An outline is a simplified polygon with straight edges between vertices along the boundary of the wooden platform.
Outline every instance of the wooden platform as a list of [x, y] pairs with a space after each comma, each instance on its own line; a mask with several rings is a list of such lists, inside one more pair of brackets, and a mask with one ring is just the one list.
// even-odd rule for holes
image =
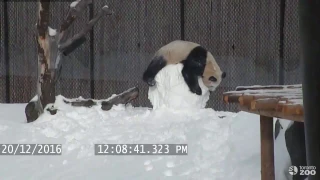
[[225, 103], [237, 103], [241, 106], [239, 108], [244, 111], [261, 115], [272, 117], [276, 117], [303, 122], [303, 110], [302, 89], [302, 85], [300, 84], [298, 85], [276, 86], [241, 86], [237, 87], [235, 91], [225, 92], [223, 96]]
[[225, 103], [234, 103], [239, 104], [239, 109], [243, 111], [260, 115], [260, 123], [261, 157], [261, 180], [275, 180], [274, 167], [274, 147], [273, 122], [273, 118], [279, 118], [296, 121], [303, 122], [304, 112], [303, 107], [302, 85], [298, 84], [296, 85], [286, 85], [282, 86], [280, 85], [258, 86], [238, 86], [235, 91], [231, 91], [223, 93], [223, 99]]

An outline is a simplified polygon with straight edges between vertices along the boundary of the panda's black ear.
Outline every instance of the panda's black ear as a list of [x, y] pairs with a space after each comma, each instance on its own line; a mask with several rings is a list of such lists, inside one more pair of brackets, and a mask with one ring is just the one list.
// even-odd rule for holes
[[227, 77], [226, 76], [226, 72], [223, 72], [221, 76], [223, 78]]

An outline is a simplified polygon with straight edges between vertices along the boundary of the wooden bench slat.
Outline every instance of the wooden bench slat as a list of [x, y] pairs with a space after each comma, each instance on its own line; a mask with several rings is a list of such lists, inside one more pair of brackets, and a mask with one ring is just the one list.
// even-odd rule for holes
[[296, 121], [303, 122], [303, 118], [304, 112], [303, 108], [302, 85], [298, 84], [299, 85], [287, 85], [279, 86], [281, 85], [267, 86], [238, 86], [236, 91], [231, 91], [223, 93], [223, 98], [224, 102], [229, 103], [235, 103], [240, 105], [240, 110], [256, 114], [259, 114], [270, 117], [275, 117], [293, 120]]

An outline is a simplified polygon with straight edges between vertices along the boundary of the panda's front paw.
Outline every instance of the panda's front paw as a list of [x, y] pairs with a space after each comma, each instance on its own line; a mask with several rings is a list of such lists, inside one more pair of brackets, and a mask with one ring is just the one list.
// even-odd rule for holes
[[202, 91], [200, 87], [194, 87], [196, 88], [192, 88], [191, 91], [192, 92], [200, 96], [201, 94], [202, 96]]
[[156, 83], [157, 82], [153, 79], [149, 79], [148, 78], [147, 83], [149, 86], [154, 86]]

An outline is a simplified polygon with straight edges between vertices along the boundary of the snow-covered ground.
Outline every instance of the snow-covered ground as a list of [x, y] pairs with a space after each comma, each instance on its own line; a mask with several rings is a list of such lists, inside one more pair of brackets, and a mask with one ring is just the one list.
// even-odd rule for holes
[[[125, 180], [160, 179], [191, 179], [256, 180], [260, 179], [259, 130], [259, 122], [256, 115], [245, 113], [216, 112], [211, 109], [203, 109], [196, 111], [176, 111], [167, 109], [151, 110], [147, 108], [139, 108], [118, 106], [109, 111], [105, 112], [96, 107], [92, 108], [75, 108], [65, 105], [61, 102], [63, 97], [59, 96], [57, 100], [59, 104], [59, 111], [54, 117], [49, 114], [43, 115], [40, 119], [32, 123], [27, 124], [25, 119], [24, 110], [25, 104], [0, 104], [0, 129], [1, 143], [62, 143], [62, 155], [58, 156], [1, 156], [0, 171], [0, 179], [50, 179], [54, 180], [61, 179], [121, 179]], [[188, 155], [180, 156], [157, 155], [151, 156], [95, 156], [93, 146], [97, 143], [135, 143], [139, 144], [148, 143], [158, 143], [162, 144], [171, 143], [183, 143], [188, 144]]]
[[[160, 180], [164, 179], [181, 180], [260, 180], [260, 137], [259, 116], [243, 112], [236, 113], [215, 111], [204, 107], [209, 95], [205, 93], [201, 98], [190, 93], [182, 78], [175, 78], [181, 75], [178, 65], [178, 70], [172, 67], [171, 80], [166, 76], [157, 75], [156, 81], [161, 88], [157, 86], [150, 89], [148, 95], [151, 102], [158, 108], [152, 109], [120, 105], [114, 107], [109, 111], [102, 111], [99, 105], [91, 108], [79, 107], [72, 107], [63, 103], [64, 96], [57, 96], [55, 105], [58, 109], [57, 114], [53, 116], [47, 113], [43, 114], [38, 120], [32, 123], [26, 123], [24, 111], [26, 104], [0, 104], [0, 143], [41, 144], [48, 144], [53, 143], [62, 144], [62, 155], [48, 156], [0, 156], [0, 179], [11, 180], [80, 180], [85, 179], [122, 180]], [[112, 156], [94, 155], [94, 144], [188, 144], [188, 155], [171, 156], [167, 155], [124, 155]], [[276, 142], [276, 172], [277, 180], [285, 180], [287, 162], [288, 158], [283, 137], [284, 131], [280, 131], [280, 137]]]

